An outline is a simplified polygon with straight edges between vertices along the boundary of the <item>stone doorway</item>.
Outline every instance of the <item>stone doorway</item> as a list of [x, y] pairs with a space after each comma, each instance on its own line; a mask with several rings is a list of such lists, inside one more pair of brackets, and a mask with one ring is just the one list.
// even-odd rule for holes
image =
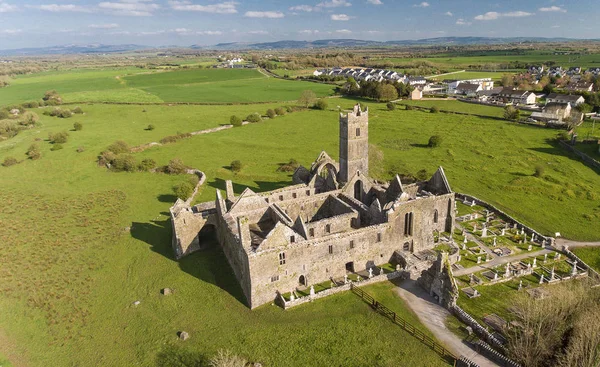
[[355, 262], [350, 262], [346, 263], [345, 267], [347, 272], [353, 273], [355, 272], [354, 263]]
[[218, 245], [217, 232], [215, 226], [211, 224], [207, 224], [199, 231], [198, 236], [198, 241], [200, 249], [206, 249], [216, 245]]
[[355, 182], [354, 189], [354, 198], [357, 200], [362, 201], [362, 184], [361, 180], [359, 180]]
[[306, 277], [303, 275], [302, 274], [299, 278], [299, 285], [302, 286], [306, 287], [307, 286]]

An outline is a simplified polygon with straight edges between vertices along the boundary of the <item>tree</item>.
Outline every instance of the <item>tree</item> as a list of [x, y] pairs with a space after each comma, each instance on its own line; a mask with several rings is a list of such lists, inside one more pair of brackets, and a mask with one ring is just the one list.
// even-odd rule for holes
[[73, 126], [75, 131], [81, 131], [83, 129], [83, 125], [79, 122], [75, 122]]
[[577, 104], [576, 109], [583, 114], [590, 113], [592, 110], [592, 106], [586, 103], [582, 103], [578, 105]]
[[241, 171], [242, 167], [242, 163], [238, 160], [235, 160], [230, 163], [230, 168], [232, 172], [237, 173]]
[[148, 158], [144, 159], [143, 159], [139, 165], [138, 168], [140, 171], [149, 171], [155, 168], [156, 166], [156, 161], [152, 159]]
[[387, 109], [390, 111], [391, 111], [395, 110], [396, 106], [394, 103], [390, 102], [389, 101], [386, 105]]
[[299, 103], [307, 108], [312, 104], [313, 104], [317, 97], [316, 96], [315, 92], [311, 90], [306, 90], [301, 93], [301, 94], [298, 100]]
[[430, 113], [437, 113], [439, 112], [439, 108], [436, 106], [432, 106], [430, 109]]
[[166, 168], [166, 172], [169, 174], [183, 174], [187, 172], [187, 168], [183, 163], [181, 159], [177, 158], [170, 160], [169, 163]]
[[286, 110], [285, 109], [281, 107], [277, 107], [276, 109], [275, 107], [275, 113], [280, 116], [282, 116], [286, 114]]
[[501, 80], [502, 86], [507, 87], [513, 87], [514, 81], [513, 76], [509, 74], [504, 74]]
[[515, 121], [519, 119], [520, 115], [520, 110], [511, 105], [509, 105], [505, 107], [504, 112], [504, 117], [505, 119]]
[[441, 144], [443, 140], [441, 136], [437, 135], [435, 135], [430, 137], [428, 142], [428, 146], [432, 148], [439, 147]]
[[328, 103], [326, 99], [318, 99], [314, 105], [314, 108], [317, 109], [322, 110], [326, 110], [328, 106]]
[[534, 176], [537, 177], [541, 177], [543, 176], [545, 171], [545, 167], [542, 165], [537, 165], [535, 168]]
[[81, 107], [78, 106], [76, 107], [71, 111], [75, 114], [83, 114], [84, 112]]
[[151, 131], [155, 129], [155, 125], [151, 124], [149, 124], [146, 129], [147, 131]]
[[276, 112], [272, 109], [268, 109], [266, 112], [266, 115], [271, 119], [275, 118], [277, 116]]
[[50, 142], [54, 144], [58, 143], [59, 144], [63, 144], [67, 142], [69, 134], [65, 131], [54, 133], [49, 133], [49, 138]]
[[252, 113], [254, 114], [251, 114], [246, 117], [246, 121], [253, 123], [256, 123], [262, 121], [262, 120], [261, 116], [257, 113]]
[[107, 151], [109, 151], [115, 154], [119, 154], [126, 153], [130, 151], [130, 148], [127, 143], [121, 140], [119, 140], [112, 144], [107, 148]]
[[137, 170], [138, 166], [136, 159], [132, 155], [128, 154], [121, 154], [116, 157], [113, 161], [113, 166], [114, 170], [118, 171], [122, 171], [133, 172]]
[[398, 98], [398, 93], [396, 87], [390, 84], [382, 84], [380, 83], [376, 90], [377, 95], [377, 99], [381, 101], [389, 101], [394, 100]]
[[34, 143], [28, 149], [26, 153], [29, 159], [36, 160], [41, 158], [41, 153], [39, 145], [40, 144]]
[[233, 114], [230, 118], [230, 124], [235, 127], [237, 127], [242, 126], [242, 121], [238, 116], [234, 115]]
[[173, 187], [173, 191], [174, 193], [179, 199], [186, 200], [193, 194], [195, 188], [192, 184], [192, 183], [188, 181], [185, 181]]

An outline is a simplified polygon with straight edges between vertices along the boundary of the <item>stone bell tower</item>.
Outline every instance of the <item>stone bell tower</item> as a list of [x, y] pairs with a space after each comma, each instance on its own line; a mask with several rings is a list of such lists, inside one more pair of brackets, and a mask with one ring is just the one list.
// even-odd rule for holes
[[368, 107], [365, 111], [361, 111], [360, 104], [354, 106], [353, 111], [346, 115], [340, 114], [339, 122], [340, 126], [339, 137], [339, 143], [340, 155], [339, 153], [340, 167], [338, 181], [346, 183], [359, 171], [364, 175], [368, 175]]

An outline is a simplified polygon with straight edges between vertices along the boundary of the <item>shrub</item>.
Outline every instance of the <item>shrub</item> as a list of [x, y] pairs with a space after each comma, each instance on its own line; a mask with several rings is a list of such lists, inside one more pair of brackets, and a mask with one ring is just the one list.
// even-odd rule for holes
[[535, 168], [534, 176], [537, 177], [542, 177], [544, 175], [545, 171], [545, 167], [542, 165], [537, 165]]
[[119, 140], [112, 144], [107, 148], [107, 151], [111, 152], [116, 155], [119, 154], [130, 152], [130, 148], [127, 143], [121, 140]]
[[519, 119], [520, 115], [520, 110], [511, 105], [509, 105], [505, 107], [504, 112], [504, 117], [505, 119], [515, 121]]
[[275, 108], [275, 113], [280, 116], [282, 116], [286, 114], [286, 110], [282, 107], [279, 107]]
[[154, 130], [155, 129], [155, 125], [151, 124], [149, 124], [146, 128], [145, 130], [150, 131]]
[[70, 110], [66, 109], [54, 108], [53, 110], [49, 111], [45, 111], [44, 114], [49, 116], [63, 118], [68, 118], [72, 117], [72, 113]]
[[391, 111], [395, 110], [396, 106], [394, 103], [390, 102], [389, 101], [386, 105], [387, 109], [390, 111]]
[[443, 140], [441, 136], [437, 135], [434, 135], [429, 138], [428, 146], [433, 148], [438, 147], [441, 145], [442, 141]]
[[156, 162], [152, 159], [147, 158], [147, 159], [142, 160], [138, 167], [140, 171], [149, 171], [155, 168], [156, 168]]
[[299, 166], [299, 164], [296, 159], [293, 159], [292, 157], [288, 163], [280, 165], [280, 166], [277, 170], [277, 171], [284, 172], [292, 172], [296, 170]]
[[247, 121], [252, 123], [256, 123], [262, 121], [262, 120], [261, 116], [257, 113], [255, 113], [248, 115], [246, 118]]
[[84, 112], [81, 107], [78, 106], [76, 107], [72, 110], [72, 113], [77, 114], [83, 114]]
[[62, 99], [56, 90], [49, 90], [51, 91], [46, 91], [44, 96], [43, 99], [46, 103], [48, 105], [56, 105], [62, 103]]
[[244, 358], [240, 356], [234, 354], [229, 351], [225, 350], [219, 350], [216, 356], [213, 357], [209, 362], [208, 367], [242, 367], [247, 365], [248, 361]]
[[286, 108], [287, 113], [291, 113], [295, 111], [294, 110], [293, 107], [289, 106], [284, 107]]
[[314, 108], [320, 110], [326, 110], [328, 107], [328, 103], [326, 99], [318, 99], [314, 105]]
[[242, 126], [242, 119], [235, 115], [232, 115], [230, 118], [230, 124], [236, 127]]
[[62, 144], [54, 144], [51, 148], [50, 150], [53, 151], [57, 151], [63, 149], [63, 148]]
[[276, 112], [272, 109], [268, 109], [266, 112], [266, 115], [271, 119], [275, 118], [277, 116]]
[[430, 113], [437, 113], [439, 112], [439, 108], [436, 106], [432, 106], [430, 109]]
[[236, 160], [231, 162], [230, 167], [231, 171], [236, 173], [241, 171], [242, 167], [242, 163], [238, 160]]
[[2, 164], [3, 166], [7, 167], [15, 165], [19, 163], [17, 159], [13, 157], [5, 157], [5, 158]]
[[194, 187], [197, 186], [200, 180], [198, 176], [195, 174], [194, 174], [190, 176], [188, 180]]
[[187, 168], [183, 163], [181, 159], [176, 158], [171, 160], [170, 161], [166, 168], [166, 173], [171, 174], [183, 174], [187, 172]]
[[406, 110], [413, 110], [414, 109], [413, 106], [409, 105], [406, 105]]
[[173, 143], [184, 138], [190, 137], [192, 136], [191, 133], [180, 133], [177, 135], [169, 136], [165, 137], [160, 140], [160, 143], [164, 144]]
[[81, 131], [83, 129], [83, 125], [79, 122], [75, 122], [73, 126], [74, 130], [77, 131]]
[[35, 101], [29, 101], [31, 102], [26, 102], [22, 104], [22, 107], [25, 108], [38, 108], [39, 106], [39, 102]]
[[186, 200], [191, 196], [194, 190], [194, 185], [192, 185], [192, 183], [188, 181], [185, 181], [173, 187], [173, 191], [174, 193], [179, 199]]
[[138, 166], [135, 157], [129, 154], [121, 154], [116, 157], [113, 161], [112, 165], [114, 170], [119, 171], [124, 171], [131, 172], [136, 171]]
[[63, 132], [53, 133], [49, 133], [49, 139], [51, 143], [56, 144], [63, 144], [67, 142], [69, 134], [65, 131], [61, 131]]
[[415, 177], [418, 181], [426, 181], [429, 177], [429, 176], [426, 170], [424, 169], [422, 169], [418, 171]]
[[85, 148], [83, 146], [79, 146], [76, 150], [77, 153], [81, 153], [85, 151]]
[[39, 145], [40, 144], [34, 143], [28, 149], [26, 153], [29, 159], [36, 160], [41, 158], [41, 153]]
[[8, 119], [9, 117], [9, 112], [5, 110], [0, 110], [0, 120]]

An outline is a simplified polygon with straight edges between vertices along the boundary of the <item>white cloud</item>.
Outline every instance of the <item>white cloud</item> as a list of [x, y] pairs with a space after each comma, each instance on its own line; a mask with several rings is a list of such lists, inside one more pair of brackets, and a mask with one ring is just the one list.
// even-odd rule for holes
[[384, 3], [380, 0], [367, 0], [367, 3], [374, 5], [381, 5]]
[[121, 0], [117, 2], [102, 2], [98, 4], [99, 8], [106, 10], [116, 15], [133, 16], [152, 16], [154, 11], [160, 9], [160, 6], [148, 0]]
[[331, 20], [336, 21], [348, 21], [351, 19], [355, 18], [356, 17], [345, 15], [347, 14], [332, 14], [331, 16]]
[[285, 16], [282, 12], [276, 11], [247, 11], [244, 16], [246, 17], [255, 18], [272, 18], [270, 19], [278, 18], [282, 18]]
[[336, 30], [335, 33], [342, 34], [349, 34], [353, 32], [347, 29], [339, 29], [341, 30]]
[[199, 35], [214, 36], [218, 36], [223, 34], [223, 32], [221, 31], [199, 31], [195, 33]]
[[425, 8], [430, 6], [431, 5], [427, 2], [422, 2], [418, 4], [414, 4], [413, 7], [418, 7]]
[[112, 24], [91, 24], [87, 27], [94, 29], [112, 29], [119, 28], [119, 25], [115, 23], [110, 23]]
[[557, 6], [553, 6], [549, 7], [545, 7], [539, 8], [539, 11], [544, 12], [561, 12], [566, 13], [567, 11], [567, 10]]
[[193, 11], [210, 13], [225, 14], [233, 14], [238, 12], [236, 8], [237, 2], [232, 1], [228, 1], [220, 3], [215, 4], [203, 5], [199, 5], [193, 4], [189, 1], [169, 1], [170, 6], [173, 10], [182, 11]]
[[328, 8], [343, 7], [348, 7], [352, 5], [351, 3], [345, 0], [332, 0], [328, 1], [324, 1], [316, 5], [318, 7]]
[[0, 13], [5, 13], [15, 11], [17, 10], [17, 6], [5, 3], [1, 0], [0, 1]]
[[294, 11], [296, 11], [311, 12], [315, 10], [315, 8], [309, 5], [296, 5], [298, 6], [293, 6], [289, 8], [289, 10]]
[[37, 9], [39, 10], [51, 12], [91, 12], [91, 9], [86, 8], [82, 6], [71, 4], [46, 4], [44, 5], [26, 5], [27, 8]]
[[453, 13], [449, 11], [444, 14], [451, 17], [453, 16]]
[[457, 19], [456, 24], [457, 25], [470, 25], [473, 23], [469, 22], [466, 22], [464, 19], [460, 18], [461, 19]]
[[560, 25], [554, 25], [550, 28], [560, 28]]
[[264, 30], [257, 30], [255, 31], [249, 31], [245, 33], [256, 35], [267, 35], [270, 33]]
[[18, 34], [22, 32], [22, 30], [18, 29], [3, 29], [5, 30], [0, 30], [0, 35], [13, 35]]
[[473, 19], [483, 21], [491, 20], [495, 20], [502, 17], [525, 17], [535, 15], [532, 13], [521, 11], [514, 11], [512, 12], [503, 13], [493, 12], [488, 12], [484, 14], [480, 15], [478, 15]]
[[317, 34], [321, 32], [318, 30], [302, 30], [297, 33], [304, 34]]

